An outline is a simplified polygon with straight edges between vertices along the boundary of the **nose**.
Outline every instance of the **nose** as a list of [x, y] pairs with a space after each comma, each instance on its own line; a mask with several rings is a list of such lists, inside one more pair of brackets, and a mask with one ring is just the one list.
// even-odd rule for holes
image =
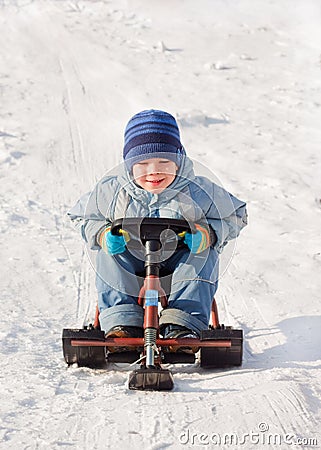
[[149, 173], [154, 174], [159, 173], [159, 165], [155, 162], [151, 162], [149, 166]]

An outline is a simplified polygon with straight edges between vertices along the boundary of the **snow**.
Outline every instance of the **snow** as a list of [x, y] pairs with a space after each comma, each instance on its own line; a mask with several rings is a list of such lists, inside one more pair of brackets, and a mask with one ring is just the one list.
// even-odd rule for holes
[[[179, 0], [148, 1], [2, 0], [0, 4], [1, 35], [0, 102], [0, 175], [1, 275], [0, 352], [1, 362], [0, 449], [99, 449], [114, 448], [179, 449], [183, 448], [260, 449], [320, 448], [321, 392], [320, 230], [321, 208], [320, 166], [320, 25], [321, 10], [320, 1]], [[81, 326], [92, 317], [95, 300], [94, 273], [81, 240], [64, 215], [70, 206], [120, 161], [124, 125], [134, 112], [153, 107], [170, 111], [179, 119], [183, 142], [190, 156], [222, 181], [226, 188], [248, 202], [250, 223], [238, 241], [233, 259], [221, 276], [217, 300], [222, 322], [245, 330], [245, 354], [242, 368], [207, 372], [196, 366], [174, 367], [175, 390], [169, 393], [128, 391], [127, 386], [129, 367], [112, 365], [106, 372], [66, 366], [61, 355], [61, 328]]]

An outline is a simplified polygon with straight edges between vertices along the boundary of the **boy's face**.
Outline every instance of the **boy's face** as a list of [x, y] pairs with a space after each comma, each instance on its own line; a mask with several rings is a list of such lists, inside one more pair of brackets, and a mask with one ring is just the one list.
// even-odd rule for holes
[[136, 183], [145, 190], [149, 192], [156, 193], [160, 193], [170, 185], [175, 179], [178, 168], [174, 161], [162, 158], [152, 158], [141, 161], [133, 166], [133, 176]]

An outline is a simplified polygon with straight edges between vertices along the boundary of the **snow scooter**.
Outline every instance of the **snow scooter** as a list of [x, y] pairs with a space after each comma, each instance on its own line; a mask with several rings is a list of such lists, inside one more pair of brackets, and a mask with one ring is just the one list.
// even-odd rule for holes
[[[129, 389], [140, 390], [171, 390], [174, 385], [171, 371], [162, 367], [163, 364], [182, 364], [195, 363], [196, 357], [195, 353], [185, 353], [178, 348], [199, 348], [200, 358], [200, 366], [205, 369], [221, 368], [229, 366], [241, 366], [242, 360], [243, 331], [220, 324], [215, 298], [212, 303], [211, 322], [208, 328], [202, 331], [199, 339], [189, 338], [178, 338], [164, 339], [159, 336], [159, 321], [158, 306], [160, 301], [162, 308], [167, 308], [167, 297], [160, 281], [160, 267], [162, 250], [166, 249], [166, 243], [170, 242], [172, 246], [171, 252], [181, 245], [185, 245], [182, 238], [186, 232], [196, 233], [195, 225], [182, 220], [163, 218], [127, 218], [114, 221], [111, 227], [111, 233], [116, 234], [129, 233], [130, 240], [126, 245], [139, 245], [145, 260], [144, 282], [139, 294], [138, 303], [144, 310], [144, 337], [140, 338], [120, 337], [106, 338], [99, 324], [99, 312], [97, 306], [94, 324], [87, 325], [82, 329], [63, 329], [63, 352], [66, 363], [93, 368], [104, 368], [108, 362], [121, 363], [140, 363], [140, 367], [129, 374]], [[215, 244], [216, 237], [214, 231], [211, 239]], [[115, 347], [124, 351], [114, 351]]]

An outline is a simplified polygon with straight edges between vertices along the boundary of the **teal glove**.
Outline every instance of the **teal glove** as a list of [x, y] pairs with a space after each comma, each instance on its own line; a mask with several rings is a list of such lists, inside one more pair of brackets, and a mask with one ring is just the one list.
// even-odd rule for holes
[[209, 233], [208, 229], [200, 225], [196, 224], [195, 226], [197, 230], [198, 231], [194, 234], [188, 233], [185, 234], [184, 241], [185, 243], [193, 254], [197, 254], [202, 252], [207, 248], [210, 246], [211, 242]]
[[125, 233], [121, 235], [115, 235], [110, 232], [110, 227], [107, 227], [103, 232], [100, 237], [99, 241], [102, 248], [107, 253], [111, 255], [116, 255], [125, 252], [126, 248], [126, 244], [129, 240], [128, 233]]

